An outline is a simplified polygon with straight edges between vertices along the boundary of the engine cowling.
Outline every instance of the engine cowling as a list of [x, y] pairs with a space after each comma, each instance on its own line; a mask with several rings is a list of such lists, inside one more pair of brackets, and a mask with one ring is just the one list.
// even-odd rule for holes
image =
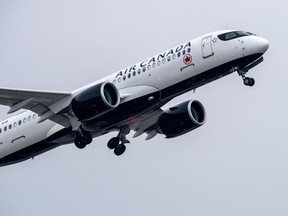
[[97, 117], [115, 108], [119, 105], [120, 101], [120, 97], [117, 88], [113, 84], [108, 82], [104, 82], [91, 87], [83, 91], [74, 97], [71, 102], [71, 108], [74, 114], [80, 121], [84, 121], [92, 119]]
[[158, 122], [158, 129], [160, 133], [166, 135], [166, 138], [171, 138], [179, 136], [184, 134], [201, 126], [205, 123], [206, 119], [206, 113], [204, 107], [200, 102], [195, 100], [194, 101], [190, 100], [192, 101], [187, 101], [165, 110], [163, 114], [159, 117]]

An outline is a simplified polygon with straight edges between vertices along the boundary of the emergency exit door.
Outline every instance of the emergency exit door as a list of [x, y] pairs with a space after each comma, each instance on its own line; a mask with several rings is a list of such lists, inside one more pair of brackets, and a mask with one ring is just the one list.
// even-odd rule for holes
[[212, 46], [212, 36], [209, 36], [204, 38], [203, 37], [201, 45], [202, 49], [203, 58], [207, 58], [214, 55], [213, 49]]

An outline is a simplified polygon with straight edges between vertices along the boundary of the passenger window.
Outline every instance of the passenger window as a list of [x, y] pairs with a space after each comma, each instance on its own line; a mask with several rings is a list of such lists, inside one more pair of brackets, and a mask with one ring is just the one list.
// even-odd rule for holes
[[141, 72], [141, 69], [138, 69], [138, 74], [142, 73]]
[[116, 84], [116, 80], [114, 78], [113, 83], [114, 84]]
[[28, 121], [31, 121], [31, 116], [29, 116], [28, 119]]
[[9, 128], [10, 129], [12, 129], [12, 125], [10, 123]]
[[171, 58], [169, 55], [167, 58], [168, 62], [172, 59]]
[[166, 59], [163, 59], [162, 62], [164, 65], [166, 63]]
[[123, 78], [124, 82], [126, 79], [126, 75], [124, 75]]
[[133, 76], [136, 76], [136, 71], [134, 71], [133, 74]]
[[131, 78], [131, 74], [129, 72], [128, 77], [129, 78]]
[[176, 55], [174, 53], [172, 57], [173, 60], [176, 59]]
[[158, 67], [159, 66], [161, 65], [161, 61], [159, 60], [157, 63]]
[[150, 70], [151, 69], [151, 65], [148, 65], [147, 69]]
[[23, 120], [24, 125], [26, 123], [27, 119], [25, 117]]
[[7, 131], [7, 126], [5, 126], [4, 129], [4, 131]]
[[121, 81], [121, 77], [118, 78], [118, 83], [122, 82]]
[[16, 121], [13, 125], [14, 129], [17, 125]]
[[180, 51], [179, 53], [178, 51], [177, 56], [180, 57], [181, 55]]
[[190, 53], [191, 52], [191, 48], [188, 48], [187, 52]]
[[144, 73], [146, 70], [146, 68], [144, 66], [142, 70]]
[[182, 53], [184, 56], [186, 53], [186, 51], [184, 49]]
[[22, 121], [20, 119], [18, 122], [19, 127], [21, 125]]
[[0, 133], [2, 133], [2, 129], [0, 127]]

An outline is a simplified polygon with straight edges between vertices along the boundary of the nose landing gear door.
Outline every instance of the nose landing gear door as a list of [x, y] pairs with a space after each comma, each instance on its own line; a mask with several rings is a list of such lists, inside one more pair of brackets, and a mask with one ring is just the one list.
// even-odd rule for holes
[[208, 36], [208, 37], [203, 38], [201, 44], [202, 51], [203, 57], [204, 59], [210, 57], [214, 55], [214, 54], [212, 46], [212, 36]]

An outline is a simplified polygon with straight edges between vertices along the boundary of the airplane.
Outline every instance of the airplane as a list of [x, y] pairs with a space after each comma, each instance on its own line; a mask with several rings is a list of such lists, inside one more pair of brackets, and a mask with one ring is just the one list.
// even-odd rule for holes
[[189, 100], [168, 108], [161, 108], [174, 98], [182, 94], [195, 89], [234, 72], [238, 73], [246, 86], [252, 86], [256, 83], [254, 79], [246, 76], [248, 71], [263, 61], [263, 54], [267, 51], [269, 44], [267, 40], [255, 34], [249, 32], [236, 30], [221, 30], [204, 35], [135, 64], [104, 78], [73, 91], [62, 92], [52, 91], [27, 90], [8, 88], [0, 88], [0, 105], [10, 106], [8, 113], [18, 113], [12, 117], [0, 122], [0, 166], [5, 166], [33, 158], [38, 155], [62, 145], [73, 143], [80, 149], [91, 143], [94, 138], [117, 130], [118, 135], [110, 139], [107, 144], [108, 148], [114, 151], [115, 155], [120, 156], [126, 151], [126, 144], [130, 142], [126, 137], [131, 131], [135, 132], [133, 137], [137, 137], [143, 134], [147, 134], [146, 141], [161, 133], [168, 138], [174, 138], [185, 134], [203, 125], [206, 121], [206, 112], [201, 102], [197, 100]]

